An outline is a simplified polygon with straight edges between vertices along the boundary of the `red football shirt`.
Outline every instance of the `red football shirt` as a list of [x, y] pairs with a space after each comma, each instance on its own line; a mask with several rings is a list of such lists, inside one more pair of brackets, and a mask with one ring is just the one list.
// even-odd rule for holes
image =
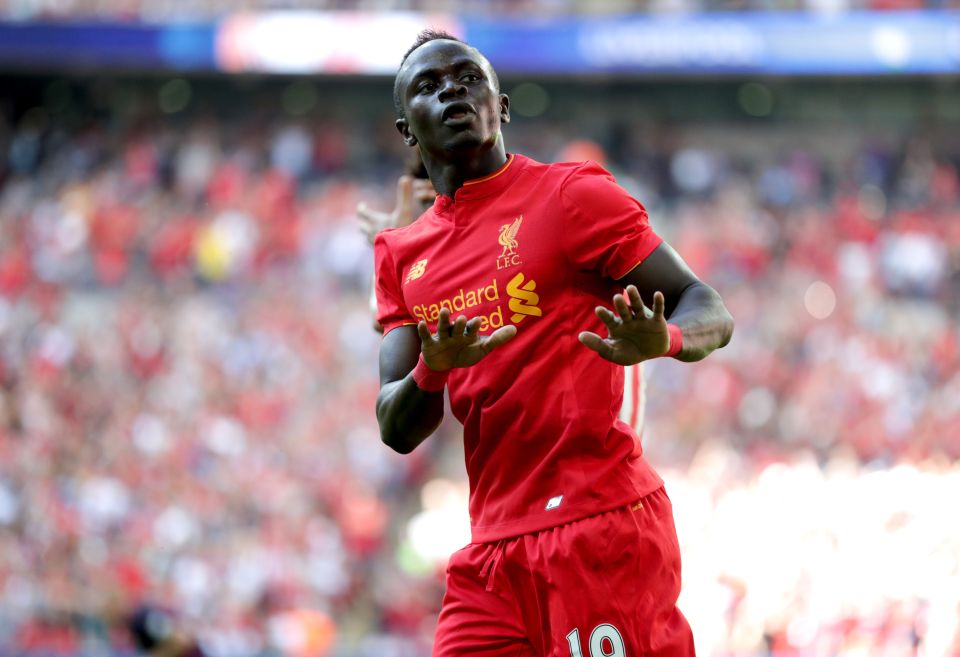
[[439, 196], [433, 207], [410, 226], [381, 232], [375, 241], [378, 317], [386, 332], [425, 319], [434, 331], [441, 306], [450, 306], [453, 316], [482, 317], [482, 335], [512, 322], [518, 328], [517, 336], [472, 367], [452, 370], [447, 385], [453, 414], [464, 424], [465, 456], [470, 486], [470, 510], [473, 541], [487, 542], [551, 527], [619, 507], [658, 489], [663, 483], [643, 458], [639, 438], [618, 416], [624, 390], [624, 368], [604, 360], [577, 340], [582, 329], [606, 334], [593, 308], [608, 304], [620, 287], [615, 283], [642, 261], [662, 242], [649, 225], [645, 208], [622, 189], [609, 173], [594, 163], [544, 164], [513, 154], [504, 167], [490, 176], [466, 183], [452, 198]]

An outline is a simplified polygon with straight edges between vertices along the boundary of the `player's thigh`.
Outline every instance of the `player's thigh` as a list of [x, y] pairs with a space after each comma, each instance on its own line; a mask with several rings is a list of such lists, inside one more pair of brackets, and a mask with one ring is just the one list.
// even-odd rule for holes
[[488, 589], [489, 575], [482, 573], [496, 546], [491, 544], [469, 545], [451, 557], [447, 570], [447, 587], [439, 617], [432, 657], [536, 657], [524, 635], [516, 601], [510, 588], [501, 584]]
[[547, 561], [537, 566], [549, 572], [549, 584], [539, 590], [549, 615], [549, 637], [546, 641], [548, 655], [579, 657], [684, 657], [694, 655], [692, 634], [686, 620], [675, 605], [680, 591], [680, 554], [669, 500], [662, 489], [627, 508], [607, 513], [563, 526], [546, 539], [557, 544], [542, 552], [542, 556], [552, 553]]

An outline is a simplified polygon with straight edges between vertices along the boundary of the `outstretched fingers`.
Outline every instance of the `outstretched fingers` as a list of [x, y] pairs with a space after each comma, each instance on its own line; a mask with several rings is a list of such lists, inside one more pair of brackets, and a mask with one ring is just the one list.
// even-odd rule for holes
[[613, 298], [613, 303], [618, 315], [623, 322], [627, 322], [633, 319], [634, 313], [623, 294], [616, 294]]
[[[483, 320], [478, 316], [468, 320], [463, 314], [459, 316], [451, 323], [449, 311], [445, 308], [440, 311], [437, 321], [436, 333], [432, 333], [427, 322], [421, 320], [417, 325], [418, 334], [423, 341], [446, 338], [459, 338], [463, 337], [474, 338], [478, 335]], [[515, 333], [515, 327], [510, 326], [505, 328], [513, 328]]]
[[464, 336], [467, 326], [468, 322], [466, 317], [460, 314], [455, 321], [452, 327], [451, 333], [451, 337], [457, 338]]
[[612, 331], [617, 327], [619, 320], [617, 316], [607, 308], [602, 306], [595, 307], [595, 313], [600, 320], [606, 325], [608, 331]]
[[485, 353], [487, 353], [511, 340], [517, 333], [517, 328], [513, 325], [507, 325], [498, 329], [484, 339], [481, 345]]
[[458, 367], [470, 367], [486, 356], [489, 352], [511, 340], [517, 333], [516, 327], [512, 325], [501, 327], [488, 336], [479, 336], [483, 320], [479, 316], [469, 320], [461, 314], [451, 324], [449, 308], [442, 308], [437, 319], [436, 334], [431, 333], [429, 325], [424, 321], [419, 322], [417, 327], [422, 343], [423, 354], [430, 354], [429, 366], [440, 371]]
[[637, 318], [646, 318], [650, 316], [648, 309], [644, 303], [638, 289], [633, 285], [628, 285], [625, 290], [625, 293], [629, 299], [632, 308]]
[[653, 309], [654, 319], [663, 321], [665, 312], [665, 298], [662, 292], [656, 291], [653, 298]]
[[480, 317], [475, 317], [467, 322], [466, 327], [466, 336], [469, 338], [474, 338], [478, 334], [482, 321]]
[[[628, 285], [623, 293], [616, 294], [613, 298], [613, 311], [601, 306], [596, 308], [596, 314], [604, 323], [611, 331], [620, 323], [627, 323], [636, 319], [643, 319], [651, 316], [651, 312], [645, 305], [636, 286]], [[663, 295], [657, 291], [654, 298], [655, 306], [653, 316], [657, 314], [656, 307], [658, 297], [661, 317], [663, 313]]]
[[422, 343], [427, 343], [433, 340], [433, 335], [432, 335], [426, 322], [424, 321], [420, 321], [417, 326], [418, 333]]
[[628, 297], [630, 305], [634, 313], [642, 317], [646, 314], [643, 311], [645, 305], [636, 287], [632, 285], [628, 285], [625, 289], [624, 294]]
[[437, 322], [437, 333], [438, 337], [449, 336], [451, 327], [450, 316], [450, 312], [448, 308], [444, 307], [440, 309], [440, 310]]
[[578, 339], [582, 344], [608, 360], [612, 359], [612, 348], [609, 343], [593, 332], [585, 331], [578, 334]]

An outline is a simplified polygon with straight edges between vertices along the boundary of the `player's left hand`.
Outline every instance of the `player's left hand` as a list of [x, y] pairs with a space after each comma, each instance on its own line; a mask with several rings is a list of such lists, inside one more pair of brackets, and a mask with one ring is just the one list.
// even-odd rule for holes
[[664, 314], [665, 301], [662, 293], [658, 291], [654, 293], [652, 310], [645, 306], [636, 287], [628, 284], [624, 294], [616, 294], [613, 298], [614, 312], [603, 306], [597, 307], [595, 312], [607, 327], [608, 337], [602, 338], [593, 332], [585, 331], [578, 335], [580, 342], [609, 361], [626, 366], [633, 365], [643, 361], [661, 356], [669, 350], [670, 342], [667, 323]]

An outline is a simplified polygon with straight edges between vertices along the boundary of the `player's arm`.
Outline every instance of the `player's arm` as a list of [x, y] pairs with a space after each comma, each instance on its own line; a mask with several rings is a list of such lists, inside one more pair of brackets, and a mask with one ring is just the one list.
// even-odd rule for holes
[[437, 323], [437, 333], [431, 333], [426, 323], [421, 321], [417, 327], [401, 326], [389, 332], [381, 343], [380, 356], [381, 388], [377, 401], [377, 416], [383, 442], [397, 452], [409, 453], [435, 431], [443, 416], [443, 389], [448, 372], [455, 368], [473, 366], [494, 349], [512, 339], [516, 333], [516, 327], [509, 325], [500, 328], [488, 336], [479, 336], [480, 318], [468, 320], [462, 315], [452, 322], [448, 308], [442, 308]]
[[699, 279], [675, 250], [663, 241], [648, 257], [618, 282], [625, 286], [631, 285], [636, 288], [643, 306], [649, 308], [657, 305], [656, 296], [659, 291], [663, 298], [663, 313], [668, 323], [679, 327], [683, 335], [682, 349], [675, 357], [681, 361], [691, 362], [703, 359], [713, 351], [728, 344], [733, 334], [734, 320], [717, 291]]
[[580, 333], [581, 342], [608, 360], [626, 365], [669, 354], [673, 340], [681, 340], [682, 348], [672, 356], [680, 360], [690, 362], [701, 360], [715, 350], [728, 344], [732, 336], [734, 321], [716, 290], [699, 280], [673, 248], [663, 241], [645, 259], [618, 282], [626, 287], [625, 293], [613, 296], [613, 310], [598, 306], [596, 313], [606, 326], [608, 335], [605, 339], [591, 332]]
[[382, 340], [379, 356], [380, 376], [380, 390], [377, 401], [376, 411], [382, 441], [397, 452], [405, 454], [410, 452], [437, 429], [443, 417], [443, 390], [431, 392], [420, 389], [413, 377], [413, 371], [417, 364], [422, 347], [416, 326], [401, 326], [387, 333]]

